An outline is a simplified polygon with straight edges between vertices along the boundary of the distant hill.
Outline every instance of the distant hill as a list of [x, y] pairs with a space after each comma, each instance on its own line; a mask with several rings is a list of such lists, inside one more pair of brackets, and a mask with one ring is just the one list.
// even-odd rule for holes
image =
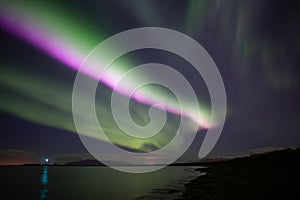
[[[107, 166], [101, 162], [97, 160], [89, 159], [86, 160], [84, 160], [69, 162], [64, 164], [64, 165], [69, 166]], [[110, 161], [110, 164], [113, 165], [117, 166], [121, 166], [132, 165], [129, 163], [127, 163], [115, 161]]]
[[[199, 166], [216, 164], [231, 161], [236, 161], [255, 158], [258, 159], [273, 158], [280, 158], [283, 162], [287, 155], [295, 154], [298, 156], [300, 155], [299, 153], [300, 149], [299, 148], [295, 150], [291, 149], [277, 150], [263, 153], [259, 153], [250, 155], [237, 157], [227, 158], [221, 158], [223, 157], [218, 158], [204, 159], [199, 162], [179, 163], [175, 163], [169, 165], [171, 166]], [[91, 159], [86, 159], [88, 160], [84, 160], [69, 162], [63, 165], [67, 166], [107, 166], [101, 162], [97, 160]], [[131, 165], [133, 164], [115, 161], [110, 161], [111, 165], [120, 166], [126, 166]]]
[[64, 165], [71, 166], [104, 166], [104, 164], [97, 160], [94, 160], [90, 159], [88, 160], [84, 160], [69, 162], [64, 164]]

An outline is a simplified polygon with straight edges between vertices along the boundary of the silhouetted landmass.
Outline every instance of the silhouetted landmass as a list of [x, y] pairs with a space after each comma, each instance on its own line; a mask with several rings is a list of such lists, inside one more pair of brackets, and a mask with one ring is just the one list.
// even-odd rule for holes
[[63, 165], [72, 166], [104, 166], [104, 164], [97, 160], [92, 160], [93, 159], [89, 160], [84, 160], [69, 162]]
[[[83, 160], [71, 162], [69, 162], [63, 165], [64, 166], [107, 166], [101, 162], [97, 160], [91, 159], [86, 159], [88, 160]], [[119, 166], [126, 166], [131, 164], [128, 163], [120, 162], [116, 161], [112, 161], [108, 162], [112, 165]]]
[[186, 183], [186, 188], [180, 199], [234, 199], [242, 200], [253, 199], [294, 199], [298, 197], [300, 193], [299, 187], [300, 177], [300, 150], [299, 148], [295, 150], [290, 149], [277, 151], [241, 158], [234, 159], [229, 161], [207, 163], [208, 168], [196, 169], [199, 171], [206, 172], [207, 174], [199, 177], [187, 184]]

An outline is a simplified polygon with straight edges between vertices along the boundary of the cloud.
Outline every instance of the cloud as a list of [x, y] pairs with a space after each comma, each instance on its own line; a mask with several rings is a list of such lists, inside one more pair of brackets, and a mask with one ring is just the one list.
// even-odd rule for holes
[[278, 150], [282, 150], [287, 148], [283, 147], [274, 147], [268, 146], [270, 147], [263, 147], [250, 150], [250, 154], [258, 154], [270, 152]]
[[0, 149], [0, 165], [16, 165], [31, 164], [35, 164], [40, 163], [41, 159], [41, 157], [35, 153], [27, 151], [18, 150], [12, 149]]

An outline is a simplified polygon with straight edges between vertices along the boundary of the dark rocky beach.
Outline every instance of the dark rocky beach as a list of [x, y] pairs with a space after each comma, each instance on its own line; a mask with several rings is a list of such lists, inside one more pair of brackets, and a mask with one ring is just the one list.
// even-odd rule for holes
[[300, 194], [300, 172], [300, 150], [299, 148], [295, 150], [289, 149], [256, 155], [243, 158], [239, 158], [227, 161], [208, 163], [204, 164], [208, 167], [204, 169], [202, 168], [196, 170], [207, 173], [206, 175], [198, 177], [185, 185], [185, 190], [179, 199], [212, 199], [216, 200], [223, 199], [236, 199], [240, 200], [251, 199], [296, 199]]

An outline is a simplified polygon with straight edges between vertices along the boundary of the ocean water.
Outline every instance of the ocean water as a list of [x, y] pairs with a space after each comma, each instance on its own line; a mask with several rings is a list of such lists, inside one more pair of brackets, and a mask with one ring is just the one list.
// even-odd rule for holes
[[158, 171], [144, 174], [132, 174], [120, 172], [103, 166], [22, 166], [14, 167], [11, 166], [7, 167], [0, 167], [1, 187], [0, 199], [89, 199], [104, 199], [102, 200], [119, 199], [125, 200], [134, 199], [144, 200], [155, 199], [173, 199], [179, 196], [184, 188], [184, 184], [200, 175], [200, 172], [195, 171], [195, 167], [179, 166], [170, 166]]

